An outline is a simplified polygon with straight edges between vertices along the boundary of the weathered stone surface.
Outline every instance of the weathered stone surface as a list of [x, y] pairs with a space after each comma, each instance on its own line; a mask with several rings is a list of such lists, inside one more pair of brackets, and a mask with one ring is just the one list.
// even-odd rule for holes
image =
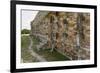
[[[46, 36], [47, 41], [46, 48], [52, 48], [52, 50], [54, 49], [58, 50], [64, 54], [64, 55], [68, 56], [72, 59], [75, 60], [73, 59], [89, 59], [90, 57], [90, 17], [89, 13], [83, 13], [67, 12], [58, 12], [40, 11], [37, 15], [35, 19], [31, 22], [32, 31], [32, 35], [39, 34]], [[77, 42], [77, 38], [78, 38], [79, 42]], [[44, 45], [42, 44], [44, 47], [45, 45], [44, 43]], [[78, 46], [80, 47], [77, 47]], [[84, 49], [85, 48], [87, 49]], [[79, 57], [80, 55], [80, 58]]]

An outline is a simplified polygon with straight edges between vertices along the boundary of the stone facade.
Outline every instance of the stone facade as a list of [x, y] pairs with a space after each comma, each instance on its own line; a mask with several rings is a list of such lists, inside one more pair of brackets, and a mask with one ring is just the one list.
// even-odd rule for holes
[[90, 17], [89, 13], [84, 13], [68, 12], [55, 12], [49, 11], [51, 12], [45, 11], [40, 11], [35, 18], [31, 23], [31, 25], [32, 35], [37, 36], [39, 38], [41, 38], [40, 34], [41, 35], [46, 37], [43, 38], [47, 40], [46, 44], [42, 45], [41, 47], [51, 48], [51, 51], [55, 50], [54, 49], [68, 57], [73, 60], [82, 59], [80, 60], [89, 59], [90, 57]]

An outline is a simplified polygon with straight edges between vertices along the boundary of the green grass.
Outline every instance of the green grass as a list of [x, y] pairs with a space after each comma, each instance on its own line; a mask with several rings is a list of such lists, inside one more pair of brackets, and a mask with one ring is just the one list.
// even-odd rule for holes
[[29, 36], [21, 36], [21, 48], [28, 48], [29, 44], [30, 44]]
[[24, 63], [29, 62], [29, 63], [32, 62], [37, 62], [37, 61], [31, 54], [28, 49], [28, 47], [30, 43], [29, 36], [22, 36], [21, 39], [21, 60], [22, 58]]
[[45, 50], [41, 50], [39, 51], [35, 50], [37, 53], [45, 58], [46, 58], [47, 61], [62, 61], [69, 60], [67, 57], [59, 53], [58, 53], [55, 49], [52, 53], [50, 49], [43, 49]]
[[[58, 53], [55, 49], [52, 53], [50, 49], [42, 49], [39, 51], [37, 51], [36, 46], [38, 43], [39, 45], [39, 41], [40, 42], [38, 38], [34, 37], [32, 37], [33, 45], [33, 51], [42, 56], [48, 61], [64, 61], [69, 60], [67, 57], [59, 53]], [[38, 60], [32, 56], [28, 49], [30, 43], [29, 36], [22, 36], [21, 39], [21, 60], [22, 58], [24, 63], [38, 62]]]
[[39, 41], [37, 40], [33, 37], [33, 51], [34, 51], [45, 58], [47, 61], [63, 61], [68, 60], [70, 59], [65, 56], [61, 54], [55, 50], [54, 50], [52, 53], [50, 49], [41, 49], [39, 52], [36, 48], [36, 45], [39, 44]]

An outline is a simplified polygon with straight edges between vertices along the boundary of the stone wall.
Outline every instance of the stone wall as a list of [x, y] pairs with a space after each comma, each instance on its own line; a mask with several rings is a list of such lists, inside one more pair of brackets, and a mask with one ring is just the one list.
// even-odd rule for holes
[[46, 48], [51, 48], [52, 52], [55, 49], [61, 53], [67, 56], [71, 59], [74, 60], [79, 59], [83, 60], [85, 59], [89, 59], [90, 57], [90, 17], [89, 13], [83, 13], [67, 12], [54, 12], [40, 11], [37, 15], [35, 19], [31, 22], [32, 31], [32, 35], [40, 34], [46, 36], [47, 41]]

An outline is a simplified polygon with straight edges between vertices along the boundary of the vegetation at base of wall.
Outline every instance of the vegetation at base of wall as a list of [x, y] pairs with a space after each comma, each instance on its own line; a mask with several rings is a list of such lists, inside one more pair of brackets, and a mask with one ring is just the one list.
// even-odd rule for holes
[[55, 50], [54, 49], [51, 53], [51, 48], [41, 48], [38, 52], [36, 45], [40, 44], [39, 43], [38, 39], [37, 41], [35, 37], [32, 37], [33, 43], [33, 51], [45, 58], [47, 61], [65, 61], [70, 59], [65, 56], [61, 54]]
[[[44, 57], [42, 58], [45, 58], [48, 62], [51, 61], [64, 61], [69, 60], [67, 57], [61, 54], [55, 50], [54, 50], [52, 53], [50, 48], [48, 49], [41, 48], [41, 49], [39, 52], [36, 48], [36, 45], [40, 43], [39, 42], [38, 38], [32, 37], [33, 45], [33, 51], [37, 53], [39, 55]], [[22, 36], [21, 39], [21, 59], [23, 59], [23, 63], [30, 63], [35, 62], [39, 62], [36, 58], [32, 56], [28, 49], [30, 43], [29, 36]]]

